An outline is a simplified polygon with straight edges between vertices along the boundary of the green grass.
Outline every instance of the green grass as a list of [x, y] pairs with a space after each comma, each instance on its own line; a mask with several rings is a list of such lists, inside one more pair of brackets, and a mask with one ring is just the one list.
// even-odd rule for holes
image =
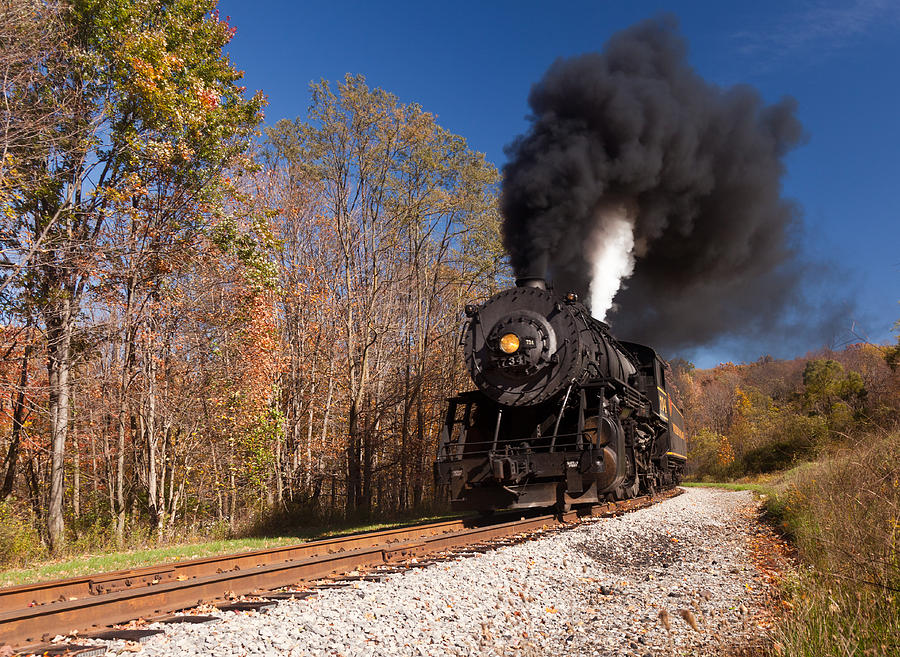
[[81, 576], [111, 571], [163, 564], [170, 562], [284, 546], [319, 539], [448, 520], [460, 515], [450, 515], [422, 517], [397, 521], [323, 527], [310, 527], [283, 536], [224, 539], [86, 555], [47, 561], [23, 568], [14, 568], [0, 571], [0, 588], [49, 580]]
[[708, 488], [716, 488], [737, 491], [749, 490], [762, 495], [766, 494], [770, 489], [767, 485], [763, 484], [743, 483], [719, 482], [682, 482], [681, 486], [687, 487]]

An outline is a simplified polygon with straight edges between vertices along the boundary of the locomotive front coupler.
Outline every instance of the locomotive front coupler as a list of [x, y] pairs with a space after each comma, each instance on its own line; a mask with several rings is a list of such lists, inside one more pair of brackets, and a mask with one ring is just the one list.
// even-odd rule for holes
[[492, 453], [489, 457], [491, 471], [495, 480], [499, 482], [508, 482], [519, 483], [533, 472], [527, 455], [515, 456], [499, 456]]

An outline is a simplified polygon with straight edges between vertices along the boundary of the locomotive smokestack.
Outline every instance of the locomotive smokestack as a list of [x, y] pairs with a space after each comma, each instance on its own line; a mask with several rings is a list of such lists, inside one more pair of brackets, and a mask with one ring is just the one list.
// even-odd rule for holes
[[[791, 97], [770, 104], [751, 86], [724, 87], [705, 81], [689, 63], [687, 46], [673, 19], [665, 17], [642, 22], [612, 37], [603, 51], [556, 61], [530, 92], [531, 127], [507, 148], [502, 197], [503, 236], [513, 270], [523, 280], [533, 278], [534, 253], [547, 254], [541, 269], [557, 289], [576, 292], [583, 298], [612, 308], [608, 317], [620, 334], [656, 345], [664, 351], [715, 343], [725, 337], [794, 336], [801, 332], [795, 318], [804, 317], [803, 330], [810, 342], [832, 329], [847, 309], [827, 303], [814, 307], [802, 298], [811, 273], [822, 268], [808, 265], [798, 252], [801, 223], [797, 206], [781, 196], [786, 154], [806, 139]], [[605, 308], [591, 308], [599, 316]]]
[[542, 289], [547, 289], [546, 279], [542, 277], [535, 277], [527, 276], [525, 277], [521, 277], [516, 279], [515, 283], [517, 287], [530, 287]]
[[532, 287], [542, 289], [547, 289], [546, 278], [547, 273], [548, 253], [543, 251], [531, 260], [528, 267], [524, 271], [522, 275], [517, 277], [515, 283], [517, 287]]

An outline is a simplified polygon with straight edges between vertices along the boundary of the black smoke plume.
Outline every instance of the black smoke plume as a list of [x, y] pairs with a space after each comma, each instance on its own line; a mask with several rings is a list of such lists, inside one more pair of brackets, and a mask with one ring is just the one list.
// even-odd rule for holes
[[687, 61], [687, 47], [672, 17], [647, 20], [613, 36], [603, 51], [556, 61], [530, 92], [531, 128], [508, 147], [502, 197], [504, 241], [517, 276], [528, 275], [542, 252], [549, 255], [549, 275], [558, 292], [577, 291], [587, 300], [592, 268], [584, 246], [606, 215], [599, 208], [614, 202], [634, 208], [635, 269], [617, 294], [609, 319], [620, 337], [644, 341], [668, 352], [714, 343], [724, 338], [765, 333], [772, 337], [796, 324], [806, 269], [796, 252], [801, 226], [797, 207], [780, 196], [784, 155], [803, 141], [805, 135], [790, 97], [768, 106], [755, 89], [745, 85], [723, 88], [703, 80]]

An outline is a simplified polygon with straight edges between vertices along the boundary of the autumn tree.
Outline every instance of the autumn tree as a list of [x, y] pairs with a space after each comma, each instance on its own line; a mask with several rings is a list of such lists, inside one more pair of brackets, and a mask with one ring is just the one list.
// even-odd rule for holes
[[896, 345], [888, 348], [885, 353], [885, 360], [893, 371], [897, 371], [900, 366], [900, 320], [894, 324], [894, 330], [898, 336]]
[[853, 413], [857, 411], [859, 402], [866, 394], [864, 383], [859, 373], [852, 371], [846, 372], [841, 364], [831, 359], [816, 359], [808, 362], [803, 372], [804, 391], [803, 396], [804, 407], [813, 413], [826, 417], [832, 429], [844, 431], [852, 419]]
[[[12, 262], [22, 264], [36, 243], [42, 242], [25, 269], [28, 304], [41, 314], [47, 337], [52, 468], [49, 498], [48, 531], [53, 546], [63, 543], [63, 468], [71, 405], [72, 333], [86, 293], [92, 286], [109, 236], [128, 233], [130, 239], [113, 246], [130, 261], [122, 271], [117, 269], [128, 316], [140, 302], [136, 287], [147, 280], [148, 270], [165, 258], [163, 245], [184, 229], [195, 229], [221, 205], [223, 172], [245, 148], [260, 117], [261, 97], [246, 100], [238, 83], [241, 76], [222, 52], [233, 31], [214, 14], [213, 0], [174, 2], [167, 0], [74, 0], [62, 13], [65, 27], [71, 31], [60, 66], [48, 66], [32, 84], [34, 100], [68, 98], [68, 103], [56, 111], [51, 129], [71, 137], [55, 141], [34, 139], [15, 151], [19, 172], [10, 205], [19, 223], [7, 243]], [[127, 388], [135, 329], [126, 319], [121, 389]], [[121, 433], [126, 421], [121, 403], [118, 412]], [[123, 499], [121, 493], [116, 495], [121, 517]], [[106, 231], [115, 222], [120, 231]], [[120, 461], [124, 439], [119, 437]]]
[[42, 185], [50, 183], [50, 179], [32, 166], [34, 153], [49, 153], [80, 135], [83, 129], [73, 123], [63, 124], [60, 119], [70, 104], [78, 101], [78, 89], [60, 89], [46, 83], [50, 75], [63, 76], [73, 70], [69, 55], [63, 45], [72, 35], [72, 28], [66, 19], [65, 4], [35, 0], [17, 0], [0, 5], [0, 237], [3, 249], [1, 266], [5, 269], [0, 284], [0, 297], [18, 280], [18, 276], [40, 247], [46, 234], [42, 233], [21, 253], [11, 248], [21, 227], [17, 222], [16, 205], [26, 194], [35, 194]]
[[[316, 196], [308, 211], [326, 219], [326, 230], [337, 248], [325, 281], [329, 296], [337, 305], [340, 332], [336, 350], [346, 370], [346, 441], [343, 449], [346, 467], [346, 507], [348, 511], [370, 508], [375, 459], [386, 454], [379, 440], [384, 411], [381, 401], [389, 392], [391, 371], [401, 362], [403, 416], [399, 454], [401, 478], [408, 477], [408, 455], [418, 449], [407, 440], [411, 431], [420, 435], [425, 431], [423, 380], [434, 364], [433, 341], [456, 323], [455, 311], [462, 293], [500, 270], [495, 194], [496, 170], [460, 138], [441, 128], [432, 116], [416, 105], [401, 105], [396, 97], [382, 90], [369, 88], [361, 76], [348, 76], [335, 89], [326, 81], [311, 86], [312, 102], [307, 121], [281, 122], [267, 134], [273, 151]], [[421, 476], [415, 486], [421, 490]]]

